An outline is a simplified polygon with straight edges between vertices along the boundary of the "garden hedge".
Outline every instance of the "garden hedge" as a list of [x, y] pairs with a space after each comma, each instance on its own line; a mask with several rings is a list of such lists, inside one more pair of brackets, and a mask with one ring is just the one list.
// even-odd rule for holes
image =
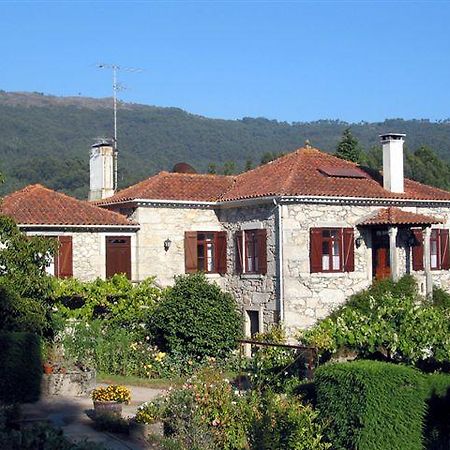
[[426, 413], [425, 399], [429, 392], [424, 375], [414, 368], [376, 361], [357, 361], [349, 363], [330, 364], [317, 368], [315, 380], [317, 399], [317, 406], [322, 417], [327, 423], [327, 436], [335, 449], [350, 450], [422, 450], [424, 442], [423, 429]]
[[2, 332], [0, 335], [0, 402], [9, 403], [20, 403], [38, 401], [40, 394], [40, 389], [42, 373], [42, 368], [40, 348], [40, 338], [36, 334], [21, 332]]
[[425, 421], [424, 428], [426, 448], [430, 450], [441, 450], [450, 449], [450, 374], [435, 373], [427, 376], [426, 381], [428, 389], [426, 393], [426, 397], [427, 415]]

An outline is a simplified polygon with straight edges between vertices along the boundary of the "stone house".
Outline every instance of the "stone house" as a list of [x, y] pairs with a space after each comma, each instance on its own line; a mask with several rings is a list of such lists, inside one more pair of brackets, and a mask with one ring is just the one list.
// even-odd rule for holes
[[[136, 235], [136, 267], [134, 273], [138, 281], [154, 274], [162, 285], [170, 284], [178, 274], [200, 271], [236, 296], [245, 314], [247, 335], [263, 330], [271, 323], [283, 322], [288, 330], [311, 326], [316, 320], [326, 316], [350, 295], [369, 286], [375, 278], [391, 277], [395, 279], [406, 273], [415, 275], [423, 294], [429, 294], [434, 283], [450, 290], [450, 256], [448, 243], [450, 222], [450, 193], [403, 178], [403, 149], [404, 135], [388, 134], [383, 136], [383, 175], [307, 146], [260, 167], [236, 176], [204, 175], [185, 169], [173, 173], [163, 172], [96, 202], [98, 206], [121, 214], [139, 225]], [[96, 191], [89, 194], [92, 199], [101, 197]], [[110, 167], [114, 164], [102, 164], [95, 167]], [[106, 177], [100, 172], [96, 180]]]
[[52, 263], [48, 268], [48, 272], [59, 277], [76, 277], [82, 280], [91, 280], [99, 277], [104, 278], [115, 273], [126, 273], [131, 279], [134, 275], [133, 271], [136, 265], [133, 261], [136, 256], [136, 233], [139, 226], [121, 215], [98, 207], [85, 201], [81, 201], [38, 185], [29, 185], [23, 189], [6, 196], [3, 200], [1, 206], [2, 213], [15, 219], [20, 229], [29, 235], [38, 235], [47, 236], [58, 240], [59, 250]]
[[424, 295], [431, 292], [433, 283], [450, 290], [450, 193], [403, 178], [403, 134], [382, 135], [383, 155], [383, 173], [378, 173], [307, 146], [269, 163], [236, 176], [198, 174], [186, 164], [177, 165], [173, 173], [163, 172], [115, 193], [114, 185], [117, 154], [108, 142], [97, 143], [91, 150], [89, 203], [34, 185], [5, 197], [2, 207], [3, 212], [14, 217], [26, 233], [53, 236], [61, 242], [60, 252], [52, 269], [56, 276], [74, 276], [84, 279], [109, 276], [122, 271], [135, 282], [154, 275], [160, 285], [172, 284], [175, 275], [200, 271], [236, 297], [243, 310], [248, 335], [264, 330], [269, 324], [283, 322], [289, 331], [310, 326], [317, 320], [326, 316], [350, 295], [369, 286], [373, 280], [385, 277], [397, 278], [409, 272], [415, 276]]

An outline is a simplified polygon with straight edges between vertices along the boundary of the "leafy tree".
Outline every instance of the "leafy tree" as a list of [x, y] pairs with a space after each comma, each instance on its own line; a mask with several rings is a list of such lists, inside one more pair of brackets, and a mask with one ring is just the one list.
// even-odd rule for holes
[[236, 165], [235, 161], [228, 161], [224, 163], [222, 171], [223, 175], [232, 175], [236, 173]]
[[340, 158], [357, 163], [362, 163], [362, 150], [360, 146], [359, 142], [352, 134], [350, 128], [346, 128], [342, 135], [341, 141], [338, 143], [335, 155]]
[[48, 238], [36, 236], [27, 236], [19, 230], [15, 222], [11, 218], [4, 216], [0, 216], [0, 241], [5, 246], [0, 249], [0, 282], [9, 287], [21, 297], [33, 299], [41, 301], [49, 298], [54, 282], [53, 278], [46, 273], [46, 268], [50, 262], [52, 256], [56, 250], [56, 244], [51, 242]]
[[245, 172], [251, 170], [253, 168], [253, 164], [252, 159], [251, 160], [250, 158], [246, 160], [245, 168], [244, 170]]
[[210, 163], [208, 166], [207, 172], [210, 174], [217, 174], [217, 165], [214, 163]]

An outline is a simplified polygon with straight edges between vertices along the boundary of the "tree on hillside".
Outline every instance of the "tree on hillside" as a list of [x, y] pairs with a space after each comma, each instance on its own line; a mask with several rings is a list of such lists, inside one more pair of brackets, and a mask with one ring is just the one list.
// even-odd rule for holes
[[362, 163], [362, 158], [363, 152], [361, 147], [357, 138], [352, 135], [350, 128], [346, 128], [343, 133], [341, 140], [337, 146], [335, 154], [339, 158], [343, 159], [357, 163]]

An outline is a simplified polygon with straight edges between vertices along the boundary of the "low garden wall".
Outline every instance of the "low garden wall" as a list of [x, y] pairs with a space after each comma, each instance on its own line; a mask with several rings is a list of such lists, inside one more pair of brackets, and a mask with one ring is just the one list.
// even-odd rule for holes
[[66, 396], [81, 396], [89, 394], [95, 387], [96, 383], [96, 373], [94, 370], [84, 371], [78, 370], [80, 371], [68, 371], [64, 373], [43, 374], [41, 384], [41, 396], [48, 396], [59, 395]]

